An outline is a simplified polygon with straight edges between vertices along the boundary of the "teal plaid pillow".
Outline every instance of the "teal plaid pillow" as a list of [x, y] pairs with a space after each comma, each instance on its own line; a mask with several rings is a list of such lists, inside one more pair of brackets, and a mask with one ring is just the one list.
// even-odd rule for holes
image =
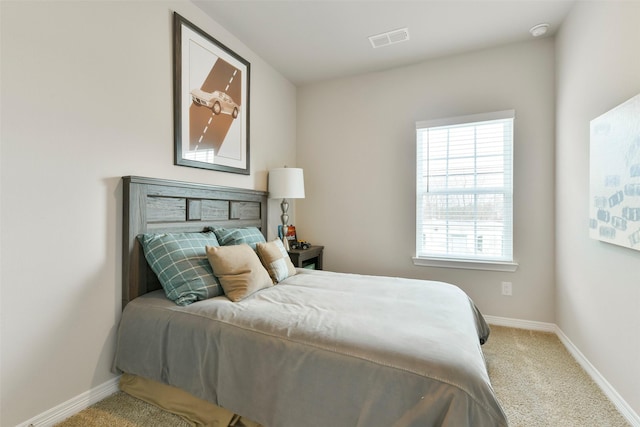
[[223, 289], [214, 274], [206, 254], [205, 246], [219, 246], [214, 232], [203, 232], [201, 233], [150, 234], [137, 236], [143, 247], [146, 259], [151, 268], [156, 274], [168, 298], [177, 304], [182, 306], [223, 294]]
[[243, 243], [248, 244], [255, 252], [257, 243], [262, 243], [266, 242], [264, 236], [257, 227], [248, 227], [246, 228], [234, 228], [230, 229], [222, 228], [214, 228], [213, 230], [221, 246], [225, 246], [243, 244]]

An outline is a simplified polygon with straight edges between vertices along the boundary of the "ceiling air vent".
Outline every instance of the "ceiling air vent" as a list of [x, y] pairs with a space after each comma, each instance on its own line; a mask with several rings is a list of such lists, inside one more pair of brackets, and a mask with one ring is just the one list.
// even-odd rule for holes
[[369, 37], [369, 41], [371, 42], [373, 48], [377, 48], [409, 40], [409, 35], [408, 28], [399, 29], [375, 35]]

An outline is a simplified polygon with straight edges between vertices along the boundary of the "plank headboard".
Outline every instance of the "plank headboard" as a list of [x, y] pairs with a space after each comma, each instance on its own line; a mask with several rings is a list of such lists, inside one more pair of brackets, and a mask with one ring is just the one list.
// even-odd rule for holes
[[148, 266], [137, 236], [144, 233], [185, 232], [199, 232], [210, 226], [216, 226], [229, 228], [254, 226], [259, 228], [266, 237], [267, 231], [267, 193], [263, 191], [217, 186], [134, 176], [125, 176], [123, 180], [123, 219], [122, 308], [130, 301], [141, 295], [161, 288], [156, 276]]

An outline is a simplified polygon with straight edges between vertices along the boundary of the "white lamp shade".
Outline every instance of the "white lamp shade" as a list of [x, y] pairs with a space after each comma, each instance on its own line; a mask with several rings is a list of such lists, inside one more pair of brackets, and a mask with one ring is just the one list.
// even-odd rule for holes
[[303, 170], [299, 168], [277, 168], [269, 171], [268, 180], [268, 185], [269, 197], [282, 199], [291, 198], [305, 198]]

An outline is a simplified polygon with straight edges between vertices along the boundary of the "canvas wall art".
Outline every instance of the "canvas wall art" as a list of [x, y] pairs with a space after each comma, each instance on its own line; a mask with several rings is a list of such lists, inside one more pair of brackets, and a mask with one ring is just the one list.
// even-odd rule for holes
[[590, 126], [590, 208], [589, 231], [591, 237], [606, 242], [634, 249], [640, 251], [640, 94], [625, 102], [591, 121]]

